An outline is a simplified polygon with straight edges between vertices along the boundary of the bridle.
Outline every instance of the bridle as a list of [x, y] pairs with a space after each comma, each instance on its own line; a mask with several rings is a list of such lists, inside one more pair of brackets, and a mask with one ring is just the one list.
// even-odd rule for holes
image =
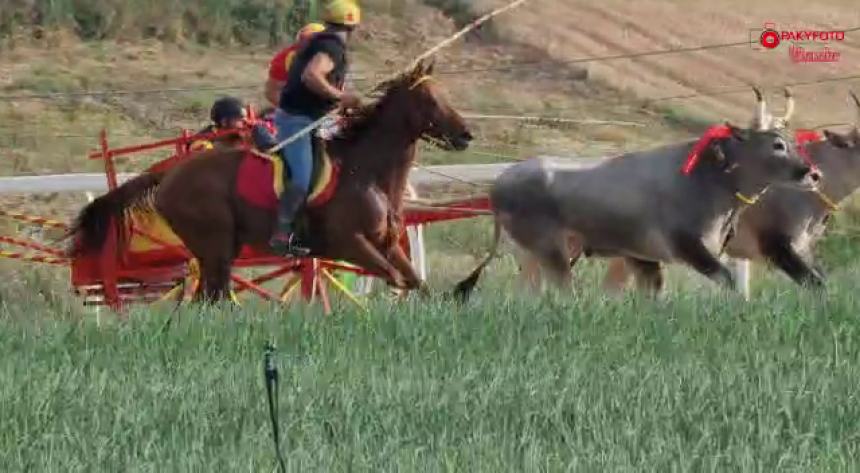
[[[427, 130], [423, 131], [419, 137], [423, 141], [429, 143], [439, 149], [446, 151], [453, 149], [453, 144], [449, 138], [443, 135], [440, 137], [431, 135], [429, 132], [435, 128], [434, 124], [431, 120]], [[407, 90], [413, 90], [423, 84], [435, 80], [431, 75], [423, 75], [412, 83]]]

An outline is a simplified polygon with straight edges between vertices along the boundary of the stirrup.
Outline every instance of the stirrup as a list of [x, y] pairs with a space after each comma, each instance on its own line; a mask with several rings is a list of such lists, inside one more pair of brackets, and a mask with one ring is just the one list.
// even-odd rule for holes
[[291, 232], [285, 242], [276, 235], [270, 241], [270, 246], [277, 254], [286, 254], [298, 257], [308, 256], [311, 251], [310, 249], [299, 245], [298, 239], [295, 232]]

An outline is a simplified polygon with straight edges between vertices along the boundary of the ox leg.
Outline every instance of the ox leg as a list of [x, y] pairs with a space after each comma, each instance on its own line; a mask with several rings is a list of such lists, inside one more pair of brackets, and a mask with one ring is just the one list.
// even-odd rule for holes
[[604, 290], [612, 294], [618, 294], [622, 293], [629, 283], [633, 275], [630, 270], [624, 258], [617, 257], [609, 260], [607, 272], [603, 282], [603, 286]]
[[633, 258], [627, 258], [626, 263], [633, 271], [636, 277], [637, 287], [640, 291], [645, 293], [654, 298], [658, 297], [663, 289], [665, 281], [663, 267], [660, 262], [645, 261]]
[[510, 223], [505, 225], [505, 229], [514, 241], [533, 258], [538, 262], [542, 270], [548, 274], [550, 280], [559, 288], [566, 289], [571, 288], [571, 269], [581, 253], [581, 245], [576, 244], [574, 239], [552, 219], [539, 216], [515, 216], [516, 225]]
[[526, 289], [534, 291], [540, 291], [542, 282], [540, 261], [528, 252], [522, 250], [518, 252], [517, 258], [520, 269], [520, 281]]
[[680, 259], [705, 276], [728, 289], [734, 289], [734, 278], [730, 270], [714, 255], [706, 248], [699, 237], [693, 236], [685, 236], [678, 239], [677, 250]]
[[808, 264], [803, 259], [794, 249], [789, 238], [784, 237], [772, 237], [765, 240], [761, 245], [763, 253], [767, 259], [782, 270], [794, 281], [799, 285], [808, 286], [821, 287], [825, 284], [823, 278]]
[[556, 287], [566, 290], [571, 289], [571, 271], [572, 265], [576, 263], [571, 257], [567, 247], [562, 241], [557, 244], [540, 248], [535, 255], [540, 263], [542, 268], [546, 271], [550, 279]]
[[825, 283], [827, 278], [827, 274], [825, 270], [823, 268], [821, 264], [816, 262], [817, 263], [813, 263], [812, 268], [813, 271], [823, 283]]

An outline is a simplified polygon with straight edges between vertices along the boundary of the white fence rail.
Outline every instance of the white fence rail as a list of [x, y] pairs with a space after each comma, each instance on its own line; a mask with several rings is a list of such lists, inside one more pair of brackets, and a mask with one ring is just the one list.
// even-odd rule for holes
[[[0, 177], [0, 194], [20, 194], [66, 192], [104, 192], [108, 189], [104, 173], [73, 173], [64, 174]], [[425, 168], [416, 168], [411, 174], [410, 181], [413, 185], [424, 186], [440, 185], [460, 181], [479, 183], [491, 182], [508, 164], [494, 164], [490, 165], [464, 165], [432, 166]], [[135, 176], [133, 173], [120, 173], [117, 180], [121, 183]]]
[[[104, 192], [108, 189], [104, 173], [76, 173], [70, 174], [0, 177], [0, 194], [20, 194], [66, 192], [85, 192], [91, 196], [93, 192]], [[409, 181], [416, 186], [428, 186], [448, 184], [459, 181], [475, 183], [490, 183], [507, 167], [513, 163], [500, 163], [481, 165], [455, 165], [431, 166], [413, 169]], [[735, 260], [730, 262], [735, 268], [738, 288], [746, 298], [749, 298], [750, 284], [750, 269], [748, 260]], [[422, 273], [426, 275], [423, 258], [423, 242], [420, 234], [410, 234], [412, 242], [420, 255], [413, 255], [413, 260], [417, 259]], [[551, 158], [561, 160], [574, 167], [583, 166], [597, 161], [593, 159]], [[120, 183], [132, 178], [134, 174], [122, 173], [117, 176]]]
[[[104, 173], [72, 173], [44, 175], [0, 177], [0, 194], [52, 193], [57, 192], [104, 192], [108, 189]], [[410, 176], [410, 183], [414, 186], [429, 186], [450, 184], [460, 182], [483, 184], [492, 182], [502, 171], [513, 163], [465, 165], [467, 164], [429, 166], [414, 168]], [[583, 166], [599, 161], [592, 158], [563, 158], [551, 156], [544, 156], [551, 159], [561, 161], [573, 167]], [[117, 180], [121, 183], [135, 176], [131, 173], [120, 173]]]

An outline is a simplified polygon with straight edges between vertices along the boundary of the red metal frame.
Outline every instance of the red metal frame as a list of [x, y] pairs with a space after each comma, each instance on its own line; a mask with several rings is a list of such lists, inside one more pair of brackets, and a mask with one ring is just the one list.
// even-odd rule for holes
[[[85, 296], [86, 304], [104, 304], [118, 311], [131, 302], [149, 302], [156, 299], [187, 278], [192, 257], [184, 247], [172, 245], [138, 228], [118, 229], [115, 223], [111, 223], [111, 229], [100, 253], [95, 257], [72, 259], [71, 282], [76, 291]], [[233, 268], [251, 268], [274, 267], [270, 271], [250, 279], [231, 273], [236, 293], [250, 292], [268, 300], [279, 300], [279, 298], [261, 285], [286, 276], [299, 277], [299, 291], [305, 301], [313, 302], [318, 298], [327, 314], [332, 308], [322, 271], [349, 271], [361, 275], [375, 276], [366, 270], [315, 258], [285, 258], [264, 254], [244, 247]], [[100, 151], [89, 154], [89, 159], [103, 159], [109, 190], [118, 187], [114, 157], [132, 155], [140, 152], [172, 147], [174, 154], [154, 166], [170, 166], [188, 157], [188, 145], [196, 140], [214, 138], [237, 132], [229, 130], [197, 135], [193, 135], [185, 129], [178, 138], [113, 149], [109, 148], [107, 130], [100, 133]], [[447, 220], [470, 218], [489, 208], [488, 198], [450, 202], [444, 209], [409, 210], [404, 218], [407, 226]], [[119, 250], [120, 231], [141, 235], [162, 248], [145, 254], [130, 254]], [[405, 228], [400, 242], [408, 253], [409, 244]], [[291, 280], [284, 285], [284, 292], [293, 285]]]

